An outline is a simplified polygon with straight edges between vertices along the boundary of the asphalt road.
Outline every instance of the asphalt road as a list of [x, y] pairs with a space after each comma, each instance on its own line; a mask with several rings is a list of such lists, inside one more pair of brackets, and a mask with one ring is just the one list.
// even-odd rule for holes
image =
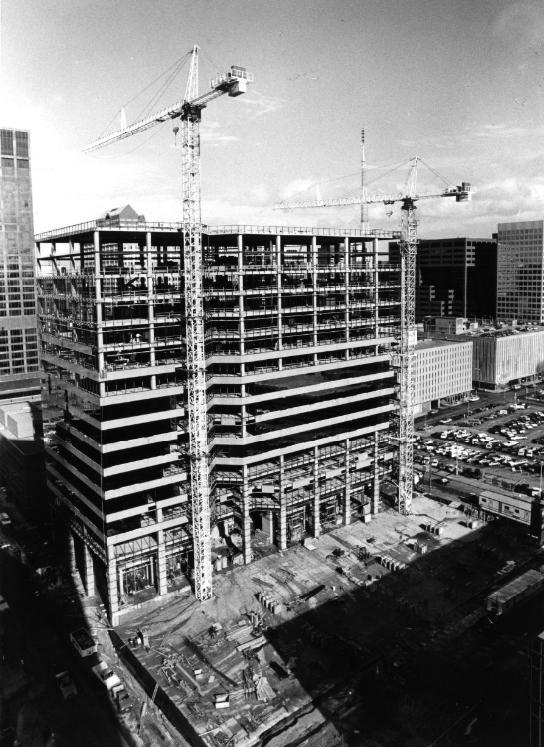
[[[0, 613], [0, 681], [6, 689], [12, 682], [21, 682], [23, 673], [29, 683], [26, 691], [18, 697], [10, 714], [26, 747], [128, 747], [131, 743], [124, 738], [112, 706], [111, 700], [105, 689], [92, 672], [89, 659], [82, 659], [70, 643], [68, 636], [69, 630], [77, 628], [82, 622], [77, 595], [71, 604], [72, 610], [67, 614], [60, 606], [55, 610], [51, 602], [42, 597], [37, 597], [32, 590], [30, 578], [32, 571], [19, 560], [13, 550], [14, 541], [7, 531], [0, 534], [0, 547], [8, 543], [13, 547], [0, 549], [0, 593], [9, 604], [9, 610]], [[55, 678], [55, 673], [68, 669], [78, 689], [77, 696], [64, 701]]]

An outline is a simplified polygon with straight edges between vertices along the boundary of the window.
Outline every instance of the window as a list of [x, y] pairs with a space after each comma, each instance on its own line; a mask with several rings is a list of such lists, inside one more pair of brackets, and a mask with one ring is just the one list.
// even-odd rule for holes
[[29, 168], [29, 161], [27, 160], [21, 159], [17, 159], [17, 165], [18, 169], [24, 169], [28, 170]]
[[[11, 130], [6, 130], [2, 129], [0, 132], [0, 150], [2, 155], [14, 155], [13, 144], [13, 134]], [[4, 166], [4, 163], [1, 164]]]
[[14, 160], [15, 159], [2, 157], [1, 162], [1, 164], [2, 168], [14, 168]]
[[[28, 133], [19, 131], [16, 131], [15, 135], [16, 143], [17, 156], [24, 158], [29, 158], [28, 139]], [[28, 167], [28, 161], [27, 163], [27, 169]]]

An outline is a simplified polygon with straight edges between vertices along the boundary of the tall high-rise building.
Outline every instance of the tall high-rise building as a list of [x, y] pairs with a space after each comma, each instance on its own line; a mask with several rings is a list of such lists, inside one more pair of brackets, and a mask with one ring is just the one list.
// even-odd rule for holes
[[498, 224], [497, 319], [501, 321], [517, 320], [521, 322], [539, 324], [544, 322], [544, 220], [532, 221]]
[[[496, 309], [497, 246], [495, 239], [457, 238], [445, 238], [443, 239], [421, 239], [418, 244], [416, 266], [416, 320], [421, 321], [428, 316], [474, 317], [479, 318], [489, 317], [494, 318]], [[398, 244], [392, 244], [392, 256], [396, 257], [398, 253]]]
[[[214, 564], [249, 563], [263, 545], [280, 549], [359, 517], [366, 522], [378, 511], [381, 479], [390, 470], [393, 455], [387, 437], [391, 413], [396, 409], [395, 376], [390, 364], [392, 346], [399, 334], [400, 267], [389, 263], [387, 249], [373, 233], [356, 230], [230, 226], [207, 228], [203, 237], [209, 470]], [[181, 224], [149, 223], [129, 207], [106, 214], [98, 221], [37, 235], [39, 320], [44, 371], [52, 398], [57, 395], [65, 413], [48, 448], [48, 482], [56, 511], [68, 524], [74, 545], [74, 557], [90, 594], [96, 586], [108, 604], [113, 622], [142, 590], [173, 591], [182, 571], [191, 567], [193, 547], [188, 476], [187, 361]]]
[[38, 353], [36, 310], [35, 272], [29, 132], [20, 130], [0, 129], [0, 372], [0, 402], [10, 399], [25, 398], [38, 394], [40, 387]]

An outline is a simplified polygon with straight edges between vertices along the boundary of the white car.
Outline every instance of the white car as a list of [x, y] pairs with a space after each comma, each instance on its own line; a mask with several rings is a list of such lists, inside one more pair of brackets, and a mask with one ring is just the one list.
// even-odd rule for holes
[[4, 526], [8, 526], [12, 523], [7, 513], [3, 512], [1, 513], [0, 514], [0, 523]]
[[0, 596], [0, 611], [4, 611], [9, 609], [9, 605], [8, 604], [2, 596]]
[[100, 661], [97, 665], [93, 666], [92, 670], [100, 680], [100, 681], [104, 683], [108, 691], [117, 685], [122, 684], [119, 678], [104, 661]]
[[452, 422], [452, 418], [444, 418], [446, 419], [442, 419], [438, 422], [441, 424], [446, 424]]

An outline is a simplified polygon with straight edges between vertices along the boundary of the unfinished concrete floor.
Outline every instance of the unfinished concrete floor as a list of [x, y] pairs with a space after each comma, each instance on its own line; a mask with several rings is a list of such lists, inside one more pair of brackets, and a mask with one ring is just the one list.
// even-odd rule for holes
[[[390, 670], [401, 690], [407, 674], [390, 668], [397, 665], [401, 646], [439, 651], [476, 620], [488, 589], [507, 559], [522, 564], [532, 560], [536, 550], [511, 538], [520, 528], [497, 522], [469, 529], [460, 510], [415, 495], [412, 516], [402, 516], [390, 508], [366, 524], [358, 522], [311, 541], [312, 547], [299, 546], [262, 558], [250, 565], [214, 575], [214, 598], [202, 604], [187, 595], [126, 614], [118, 631], [125, 641], [143, 627], [149, 630], [149, 650], [140, 647], [133, 651], [192, 726], [202, 745], [247, 747], [266, 743], [270, 747], [299, 744], [332, 745], [345, 737], [347, 744], [380, 744], [380, 740], [359, 742], [365, 730], [360, 723], [362, 700], [356, 683], [370, 672], [377, 677]], [[431, 684], [423, 697], [429, 708], [437, 695]], [[444, 527], [440, 536], [423, 530], [427, 523]], [[268, 610], [258, 599], [259, 592], [267, 595], [275, 612]], [[381, 562], [385, 557], [397, 563], [398, 570], [387, 569]], [[415, 553], [417, 541], [427, 543], [427, 554]], [[252, 612], [263, 614], [262, 626], [252, 624]], [[367, 714], [366, 725], [370, 728], [372, 714]], [[364, 547], [370, 556], [360, 559]], [[381, 736], [388, 740], [385, 724]]]

